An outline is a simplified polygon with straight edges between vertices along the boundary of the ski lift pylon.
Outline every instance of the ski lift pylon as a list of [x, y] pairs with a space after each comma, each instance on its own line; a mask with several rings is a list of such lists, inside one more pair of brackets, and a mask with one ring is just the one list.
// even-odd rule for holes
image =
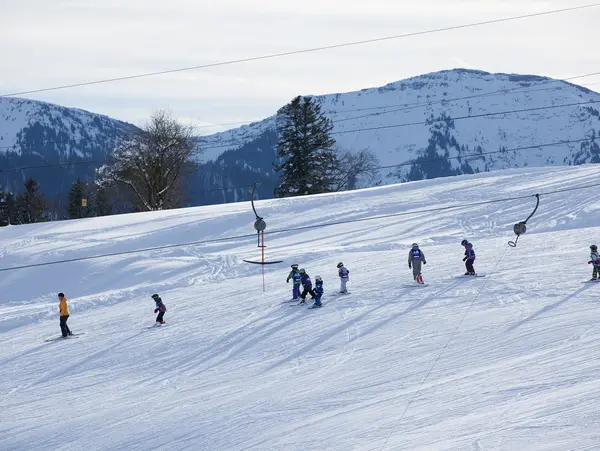
[[263, 286], [263, 292], [265, 289], [264, 266], [281, 263], [284, 261], [265, 261], [265, 249], [266, 247], [264, 243], [264, 232], [267, 226], [265, 220], [257, 214], [254, 203], [254, 196], [256, 188], [259, 184], [255, 183], [252, 190], [251, 199], [251, 205], [256, 218], [254, 223], [254, 227], [257, 232], [257, 247], [261, 248], [261, 261], [242, 260], [245, 262], [251, 264], [262, 265]]

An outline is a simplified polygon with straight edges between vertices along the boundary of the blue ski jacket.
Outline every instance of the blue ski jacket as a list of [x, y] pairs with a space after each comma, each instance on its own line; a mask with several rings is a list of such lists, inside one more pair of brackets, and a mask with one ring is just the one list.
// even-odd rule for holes
[[308, 287], [311, 288], [312, 286], [312, 282], [308, 274], [306, 273], [302, 274], [301, 275], [301, 283], [304, 287]]
[[294, 285], [300, 285], [301, 281], [301, 274], [296, 270], [292, 270], [288, 276], [287, 279], [288, 283], [290, 279], [292, 280]]
[[164, 312], [166, 312], [166, 307], [162, 301], [161, 299], [160, 299], [156, 301], [156, 304], [155, 313], [159, 311]]
[[424, 253], [418, 248], [414, 248], [409, 251], [409, 253], [408, 260], [410, 264], [413, 261], [421, 261], [425, 263], [426, 263], [426, 261]]
[[470, 259], [475, 260], [475, 253], [473, 247], [471, 243], [468, 243], [466, 246], [465, 254], [465, 259]]
[[324, 292], [323, 283], [321, 283], [317, 282], [315, 286], [315, 294], [320, 298], [323, 294]]

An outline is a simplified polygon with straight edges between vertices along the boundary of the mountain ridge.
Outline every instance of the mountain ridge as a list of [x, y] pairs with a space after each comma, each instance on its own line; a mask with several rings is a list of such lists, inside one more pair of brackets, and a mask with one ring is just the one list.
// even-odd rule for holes
[[[516, 167], [600, 163], [600, 148], [597, 142], [600, 131], [599, 93], [569, 82], [536, 75], [490, 72], [461, 68], [434, 72], [355, 91], [314, 96], [334, 123], [333, 134], [340, 149], [352, 151], [369, 150], [377, 156], [382, 166], [405, 165], [381, 170], [375, 179], [359, 181], [359, 187]], [[90, 178], [117, 141], [136, 126], [103, 115], [26, 99], [0, 98], [0, 164], [4, 169], [53, 163], [95, 161], [88, 164], [3, 172], [0, 179], [5, 187], [17, 192], [28, 175], [35, 176], [49, 196], [65, 196], [72, 181], [77, 177]], [[211, 135], [199, 136], [199, 143], [204, 152], [199, 158], [199, 169], [189, 181], [190, 194], [186, 206], [246, 200], [250, 197], [247, 185], [260, 182], [257, 198], [271, 197], [279, 179], [271, 164], [277, 160], [276, 114], [262, 120]], [[545, 144], [583, 139], [587, 142], [573, 142], [551, 146]]]

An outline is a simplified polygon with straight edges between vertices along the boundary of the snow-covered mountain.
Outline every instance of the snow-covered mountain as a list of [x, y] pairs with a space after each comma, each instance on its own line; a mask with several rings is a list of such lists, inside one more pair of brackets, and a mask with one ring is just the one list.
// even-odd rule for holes
[[[15, 191], [21, 191], [23, 178], [30, 175], [35, 177], [40, 183], [43, 192], [48, 196], [64, 194], [76, 177], [93, 174], [94, 168], [99, 166], [120, 138], [134, 129], [133, 125], [104, 116], [77, 109], [69, 108], [43, 102], [14, 98], [0, 97], [0, 165], [3, 169], [0, 180], [4, 188]], [[40, 169], [30, 169], [23, 171], [11, 171], [10, 169], [28, 166], [53, 165], [66, 162], [74, 162], [79, 163], [71, 166], [47, 167]], [[80, 164], [87, 160], [93, 160], [93, 164]]]
[[[478, 71], [457, 69], [424, 75], [357, 92], [319, 96], [322, 108], [334, 122], [334, 136], [340, 149], [353, 150], [369, 149], [377, 155], [382, 166], [386, 166], [369, 185], [515, 167], [557, 165], [571, 165], [600, 162], [600, 148], [597, 143], [600, 130], [600, 94], [570, 83], [531, 75], [494, 74]], [[90, 164], [1, 172], [0, 182], [12, 190], [21, 190], [24, 177], [31, 175], [39, 180], [43, 191], [48, 195], [65, 195], [75, 176], [90, 177], [119, 137], [133, 129], [132, 125], [105, 116], [35, 101], [0, 97], [0, 167], [7, 168], [53, 164], [66, 161], [95, 160]], [[213, 135], [201, 137], [200, 142], [205, 151], [201, 158], [202, 164], [190, 181], [189, 205], [229, 202], [249, 199], [249, 185], [259, 181], [258, 198], [271, 197], [279, 179], [272, 166], [276, 158], [275, 148], [278, 140], [274, 115], [262, 121]], [[416, 159], [418, 164], [392, 167]], [[577, 141], [565, 144], [545, 145], [563, 141]], [[527, 110], [514, 113], [494, 114], [515, 110]]]
[[[600, 161], [600, 150], [596, 139], [600, 134], [600, 94], [567, 82], [532, 75], [495, 74], [479, 71], [458, 69], [428, 74], [392, 83], [382, 87], [340, 94], [318, 96], [322, 109], [334, 122], [334, 136], [340, 148], [350, 150], [368, 149], [378, 155], [382, 167], [419, 159], [424, 163], [381, 170], [379, 178], [381, 182], [418, 179], [514, 167], [581, 164]], [[266, 153], [274, 159], [276, 146], [275, 115], [262, 121], [203, 138], [206, 159], [222, 159], [224, 150], [237, 159], [238, 164], [252, 167], [251, 158]], [[265, 173], [271, 168], [254, 166], [257, 172]], [[587, 141], [545, 146], [551, 143], [583, 140]], [[243, 144], [243, 153], [236, 150]], [[516, 110], [520, 112], [496, 114]]]
[[[284, 261], [265, 268], [266, 293], [260, 268], [242, 261], [260, 258], [253, 227], [255, 217], [248, 202], [242, 203], [11, 227], [0, 232], [0, 443], [1, 451], [109, 450], [114, 451], [180, 450], [223, 451], [546, 451], [599, 450], [600, 283], [584, 283], [592, 274], [589, 245], [600, 244], [600, 192], [597, 188], [572, 190], [600, 182], [600, 165], [524, 168], [414, 182], [347, 192], [257, 202], [256, 208], [269, 224], [267, 239], [266, 259]], [[314, 311], [288, 302], [292, 289], [285, 281], [291, 263], [301, 264], [313, 278], [318, 274], [324, 278], [323, 308]], [[408, 251], [415, 240], [428, 258], [422, 272], [427, 286], [415, 288], [407, 261]], [[57, 292], [63, 291], [70, 300], [69, 326], [79, 337], [45, 343], [59, 335]], [[485, 278], [456, 278], [464, 272], [462, 238], [470, 239], [477, 253], [476, 268]], [[553, 193], [541, 196], [540, 206], [515, 248], [509, 248], [513, 223], [525, 219], [535, 204], [534, 193]], [[350, 296], [338, 296], [337, 262], [343, 261], [350, 270]], [[160, 294], [167, 308], [165, 327], [154, 327], [152, 293]], [[457, 206], [432, 213], [430, 209]], [[357, 220], [340, 224], [340, 218]]]

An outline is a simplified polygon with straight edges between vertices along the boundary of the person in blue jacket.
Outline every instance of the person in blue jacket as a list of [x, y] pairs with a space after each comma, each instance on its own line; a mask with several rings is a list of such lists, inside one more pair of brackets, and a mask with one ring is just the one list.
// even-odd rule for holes
[[472, 243], [468, 242], [466, 239], [461, 242], [461, 246], [465, 247], [465, 252], [463, 260], [465, 264], [467, 271], [465, 275], [476, 276], [475, 270], [473, 265], [476, 257], [475, 254]]
[[288, 276], [286, 281], [288, 284], [291, 279], [293, 283], [293, 290], [292, 292], [293, 300], [297, 300], [300, 296], [301, 275], [298, 269], [298, 264], [291, 264], [291, 271]]
[[322, 277], [318, 275], [315, 278], [315, 287], [314, 291], [315, 295], [315, 301], [312, 307], [313, 308], [317, 308], [322, 306], [321, 302], [321, 298], [324, 293], [323, 282]]

